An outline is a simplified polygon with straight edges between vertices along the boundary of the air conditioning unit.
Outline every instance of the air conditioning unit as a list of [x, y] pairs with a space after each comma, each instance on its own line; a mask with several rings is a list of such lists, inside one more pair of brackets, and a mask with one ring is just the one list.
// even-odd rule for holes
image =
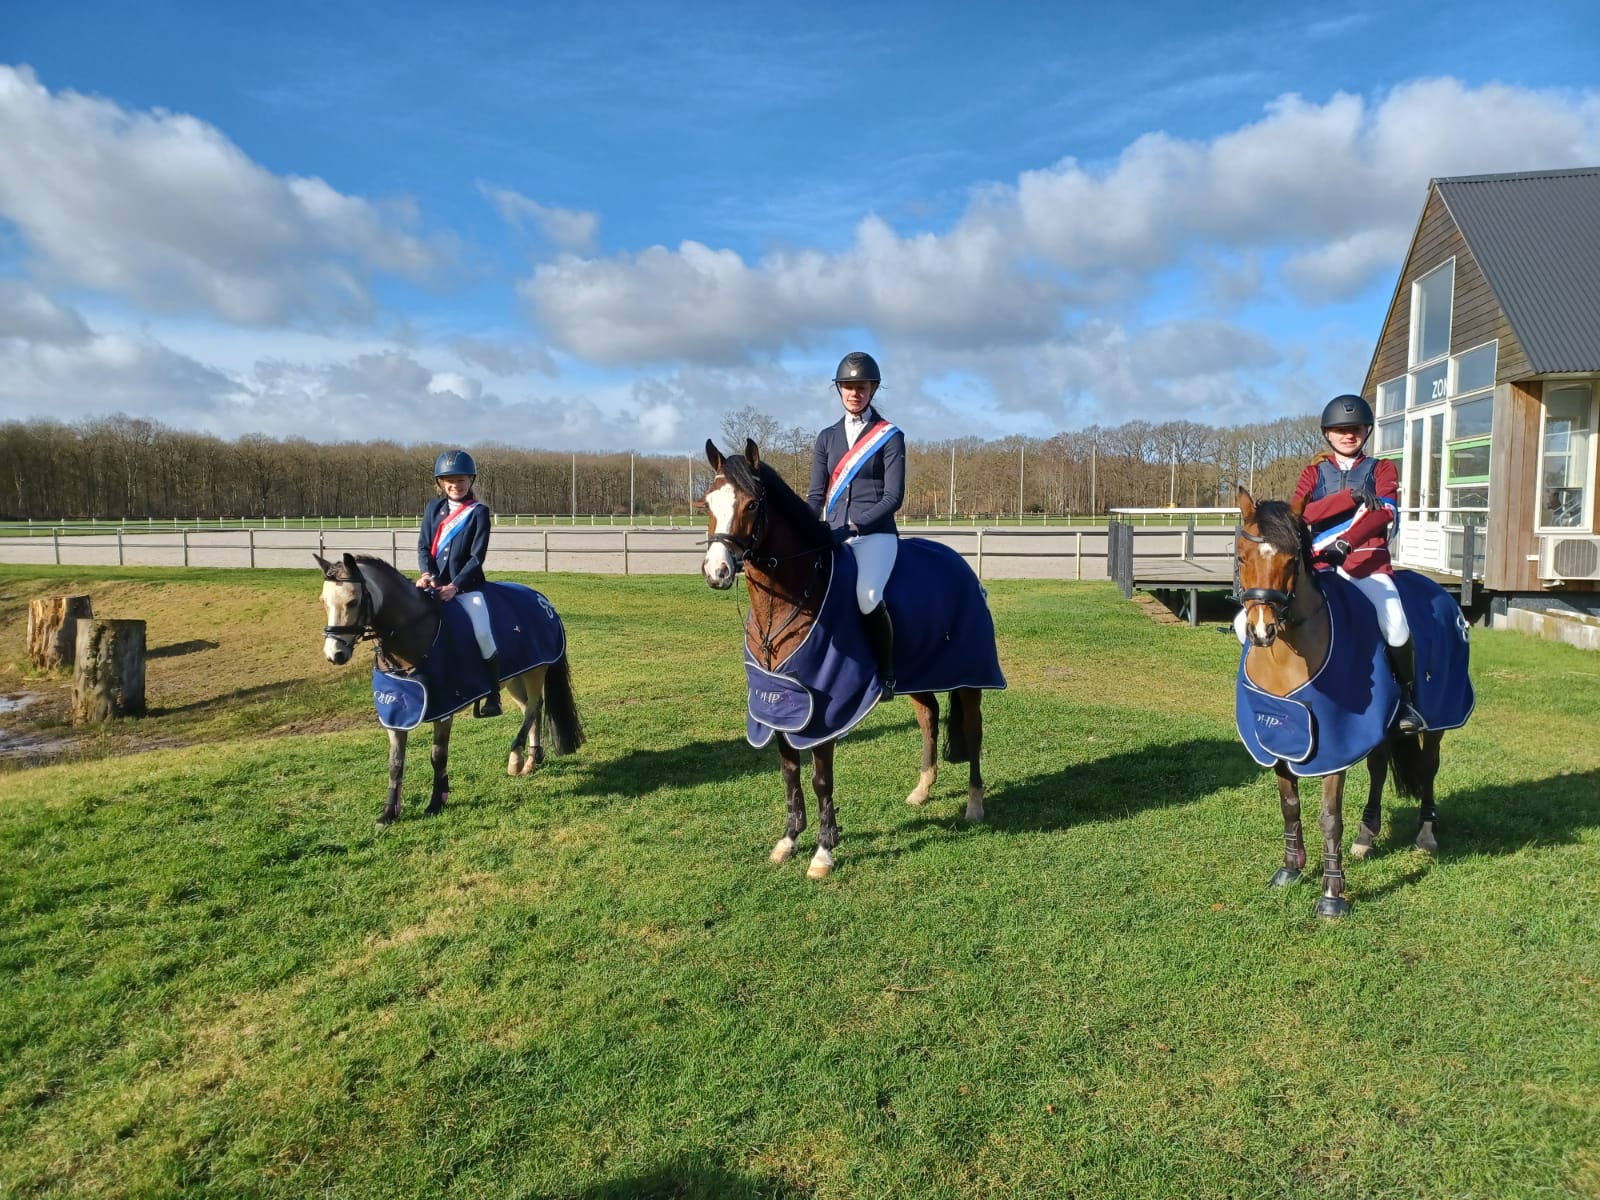
[[1540, 538], [1539, 575], [1541, 579], [1580, 580], [1600, 580], [1600, 536], [1583, 534], [1544, 535]]

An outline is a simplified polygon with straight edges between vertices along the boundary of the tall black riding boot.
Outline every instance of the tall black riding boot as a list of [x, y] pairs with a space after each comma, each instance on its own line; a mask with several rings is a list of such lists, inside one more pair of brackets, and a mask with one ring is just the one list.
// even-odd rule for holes
[[885, 604], [881, 603], [862, 617], [882, 686], [881, 698], [885, 700], [892, 699], [895, 693], [894, 639], [892, 621]]
[[477, 701], [474, 707], [474, 716], [482, 719], [502, 715], [502, 709], [499, 683], [500, 677], [500, 657], [497, 651], [485, 660], [493, 686], [493, 692]]
[[1427, 726], [1415, 706], [1415, 665], [1414, 642], [1409, 637], [1400, 647], [1386, 647], [1393, 674], [1400, 686], [1401, 695], [1397, 718], [1398, 727], [1402, 733], [1412, 734], [1422, 732]]

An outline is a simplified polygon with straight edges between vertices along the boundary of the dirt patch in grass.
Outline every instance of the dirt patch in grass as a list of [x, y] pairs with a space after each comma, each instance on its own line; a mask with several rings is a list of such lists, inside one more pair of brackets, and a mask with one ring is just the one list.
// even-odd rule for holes
[[[308, 572], [304, 589], [205, 579], [179, 581], [31, 579], [10, 574], [0, 578], [0, 700], [0, 736], [0, 772], [55, 762], [210, 743], [222, 738], [294, 736], [360, 727], [373, 721], [370, 707], [361, 704], [364, 656], [348, 668], [335, 668], [322, 660], [320, 631], [324, 620], [314, 576]], [[40, 673], [27, 658], [27, 611], [30, 598], [56, 594], [89, 594], [97, 617], [142, 619], [146, 622], [146, 716], [112, 721], [93, 729], [71, 725], [71, 672]]]

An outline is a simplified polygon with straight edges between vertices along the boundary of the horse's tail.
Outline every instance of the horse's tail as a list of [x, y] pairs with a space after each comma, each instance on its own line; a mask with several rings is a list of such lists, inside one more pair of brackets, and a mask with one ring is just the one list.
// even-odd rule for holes
[[569, 659], [564, 651], [560, 658], [548, 667], [543, 685], [544, 717], [549, 732], [551, 752], [559, 756], [574, 752], [586, 741], [572, 688]]
[[1426, 784], [1427, 764], [1420, 734], [1407, 734], [1396, 731], [1391, 733], [1389, 740], [1392, 773], [1397, 793], [1403, 798], [1412, 799], [1418, 798]]
[[953, 764], [970, 762], [970, 748], [968, 742], [965, 718], [965, 707], [956, 691], [952, 691], [948, 696], [948, 710], [946, 719], [943, 755], [945, 761]]

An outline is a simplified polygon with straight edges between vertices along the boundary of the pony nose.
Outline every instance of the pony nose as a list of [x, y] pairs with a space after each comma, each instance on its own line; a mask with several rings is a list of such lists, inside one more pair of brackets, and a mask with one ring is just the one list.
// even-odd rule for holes
[[336, 639], [330, 638], [325, 640], [325, 657], [332, 665], [343, 665], [350, 657], [350, 650]]
[[714, 562], [708, 559], [702, 565], [703, 576], [709, 586], [720, 590], [728, 587], [732, 580], [732, 573], [726, 563], [718, 561]]

